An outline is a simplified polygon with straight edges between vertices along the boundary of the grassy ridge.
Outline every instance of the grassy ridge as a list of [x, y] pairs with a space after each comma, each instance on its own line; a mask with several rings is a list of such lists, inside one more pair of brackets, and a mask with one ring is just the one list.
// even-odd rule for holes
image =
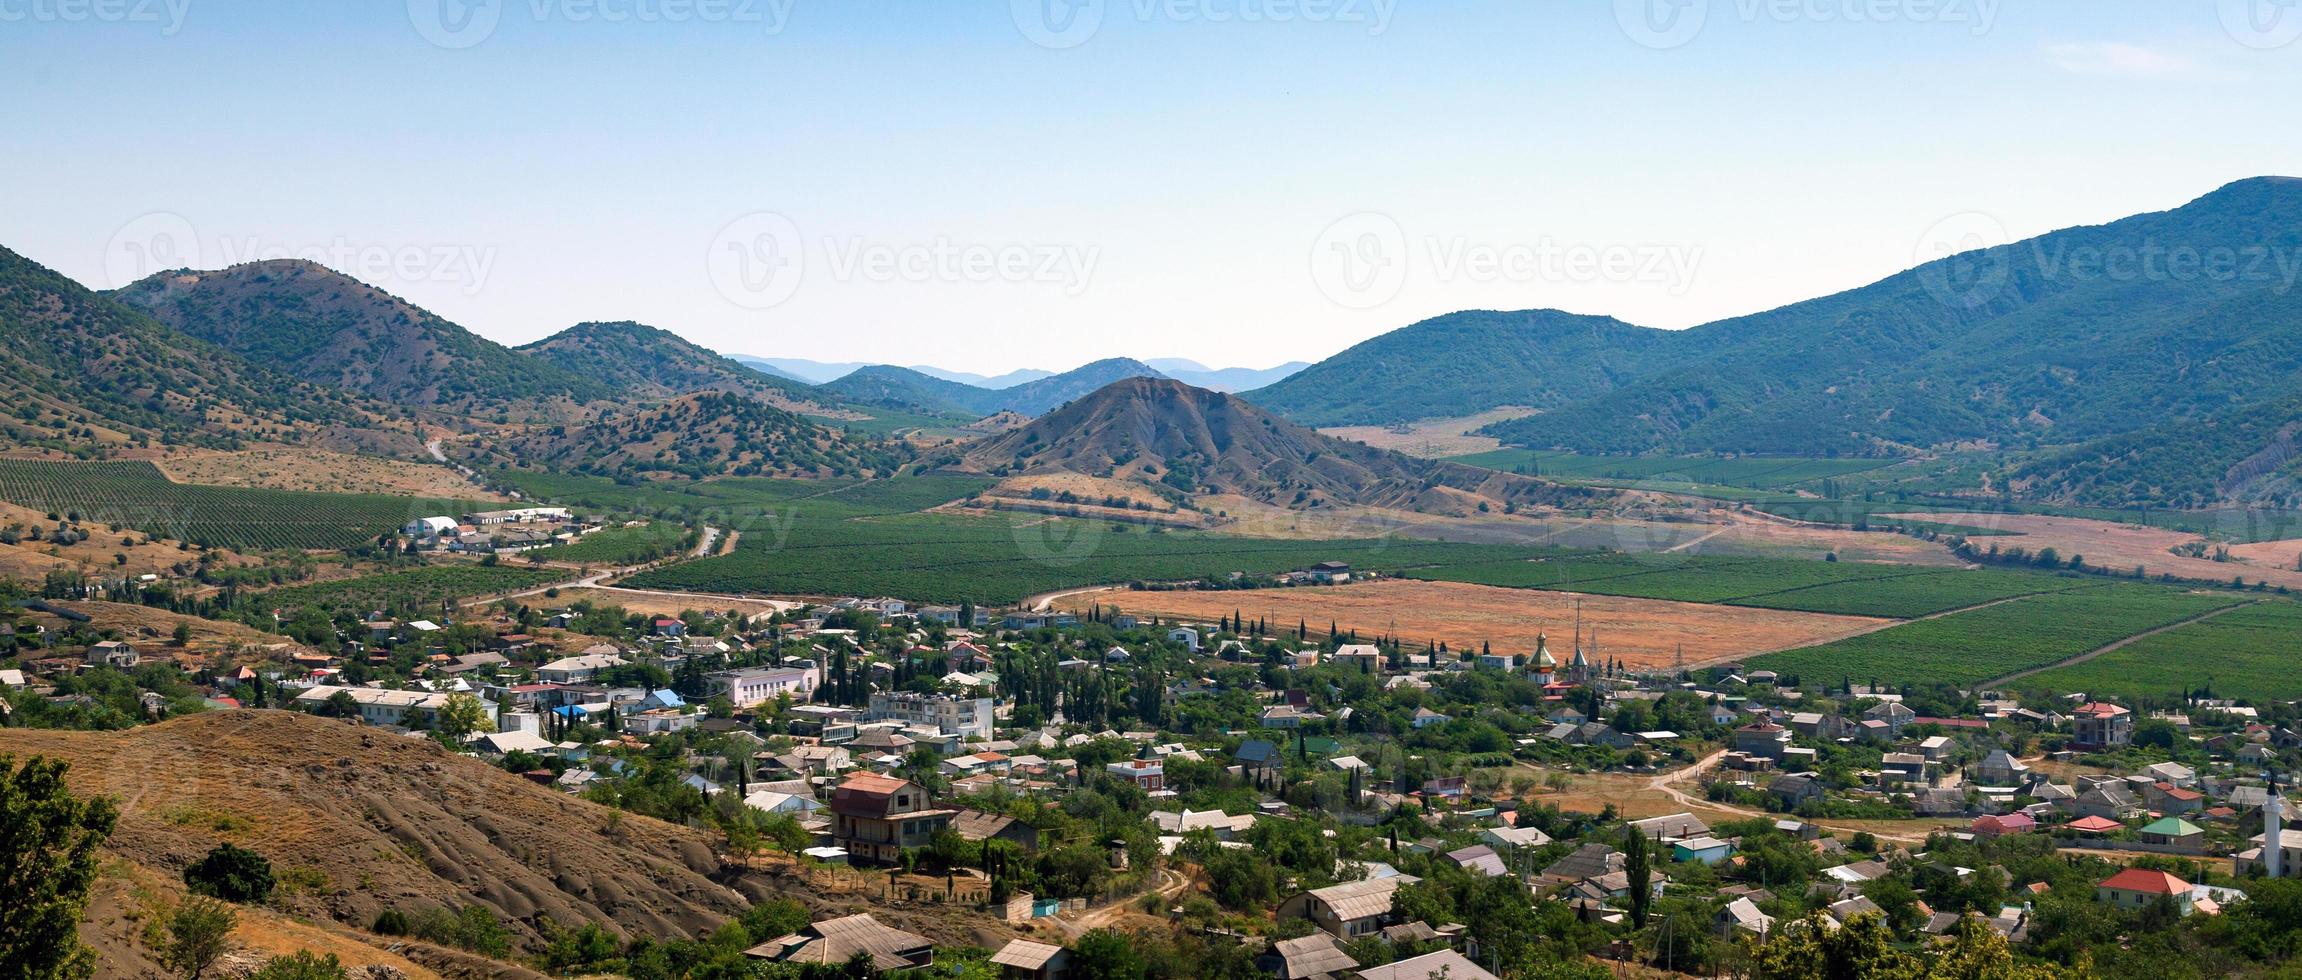
[[1913, 622], [1838, 642], [1754, 658], [1749, 665], [1814, 682], [1833, 683], [1842, 678], [1916, 683], [1939, 682], [1970, 684], [2072, 658], [2116, 641], [2249, 599], [2237, 593], [2197, 593], [2134, 583], [2106, 583], [2095, 587], [2038, 595], [1941, 618]]
[[2302, 604], [2284, 600], [2264, 602], [2139, 640], [2128, 646], [2088, 661], [2046, 671], [2017, 683], [2024, 689], [2083, 691], [2093, 695], [2126, 698], [2179, 696], [2183, 690], [2207, 687], [2218, 696], [2240, 698], [2259, 703], [2302, 697], [2302, 672], [2295, 667], [2294, 638], [2302, 633]]
[[245, 551], [276, 549], [341, 549], [393, 532], [414, 517], [501, 507], [471, 501], [433, 500], [377, 494], [338, 494], [174, 483], [148, 461], [75, 462], [0, 460], [0, 499], [56, 514], [77, 513], [83, 522], [114, 524], [162, 537]]

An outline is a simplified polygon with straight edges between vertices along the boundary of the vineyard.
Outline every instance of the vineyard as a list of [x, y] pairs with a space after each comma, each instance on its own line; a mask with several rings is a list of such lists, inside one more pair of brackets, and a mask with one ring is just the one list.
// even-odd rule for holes
[[274, 589], [242, 597], [244, 605], [287, 613], [290, 619], [296, 610], [312, 610], [331, 616], [384, 610], [395, 615], [435, 615], [451, 601], [535, 587], [574, 577], [566, 572], [458, 563], [436, 565], [327, 582]]
[[1890, 684], [1939, 682], [1971, 684], [2067, 660], [2125, 638], [2250, 600], [2244, 593], [2187, 591], [2128, 582], [2036, 595], [1934, 619], [1917, 621], [1834, 643], [1757, 657], [1749, 665], [1805, 680], [1829, 683], [1848, 678], [1859, 682], [1874, 679]]
[[1889, 618], [1913, 618], [2011, 597], [2076, 588], [2095, 581], [2076, 576], [1789, 559], [1659, 555], [1565, 554], [1532, 561], [1519, 560], [1408, 571], [1410, 577], [1496, 586]]
[[427, 500], [376, 494], [336, 494], [173, 483], [151, 463], [136, 461], [74, 462], [0, 460], [0, 499], [85, 523], [122, 526], [163, 538], [243, 551], [348, 548], [395, 530], [415, 516], [458, 513], [486, 506], [472, 502]]
[[2053, 669], [2024, 679], [2015, 686], [2027, 690], [2084, 691], [2091, 695], [2133, 700], [2145, 697], [2176, 699], [2186, 690], [2208, 689], [2216, 697], [2244, 699], [2259, 705], [2302, 697], [2302, 671], [2295, 670], [2295, 637], [2302, 634], [2302, 606], [2290, 601], [2267, 601], [2142, 639], [2090, 661]]
[[573, 542], [554, 546], [537, 553], [537, 557], [557, 561], [633, 565], [681, 553], [694, 546], [695, 534], [683, 525], [666, 521], [657, 521], [628, 527], [613, 527], [594, 531]]

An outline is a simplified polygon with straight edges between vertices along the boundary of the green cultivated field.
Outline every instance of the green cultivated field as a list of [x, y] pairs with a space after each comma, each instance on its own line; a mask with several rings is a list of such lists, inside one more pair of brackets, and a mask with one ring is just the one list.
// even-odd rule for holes
[[2067, 660], [2110, 643], [2249, 599], [2238, 593], [2190, 593], [2167, 587], [2130, 583], [2107, 583], [2089, 588], [2039, 595], [1935, 619], [1914, 622], [1828, 644], [1753, 658], [1748, 665], [1813, 682], [1833, 683], [1842, 678], [1875, 679], [1888, 683], [1974, 683]]
[[446, 601], [534, 587], [573, 577], [569, 572], [457, 563], [444, 564], [315, 584], [284, 587], [246, 596], [246, 603], [277, 610], [314, 609], [330, 615], [341, 613], [359, 614], [374, 610], [436, 611]]
[[612, 527], [592, 532], [569, 544], [558, 545], [536, 552], [538, 556], [553, 560], [573, 562], [592, 562], [617, 565], [633, 565], [680, 553], [694, 545], [688, 527], [668, 521], [655, 521], [632, 527]]
[[2302, 606], [2288, 600], [2266, 601], [2144, 639], [2090, 661], [2049, 670], [2017, 682], [2025, 690], [2083, 691], [2090, 694], [2129, 699], [2147, 697], [2176, 698], [2186, 689], [2209, 688], [2216, 696], [2243, 699], [2259, 704], [2302, 697], [2302, 669], [2297, 669], [2296, 642], [2302, 635]]
[[1527, 553], [1525, 548], [1387, 540], [1315, 542], [1257, 539], [1178, 531], [1159, 533], [1092, 520], [1055, 519], [1033, 514], [925, 514], [918, 511], [977, 494], [992, 483], [982, 478], [934, 475], [865, 482], [766, 480], [729, 480], [679, 485], [620, 486], [604, 480], [564, 477], [535, 478], [506, 476], [532, 497], [584, 508], [653, 515], [729, 528], [741, 534], [733, 553], [651, 570], [630, 580], [635, 587], [729, 593], [894, 595], [921, 602], [1013, 603], [1033, 594], [1075, 586], [1288, 571], [1326, 560], [1342, 560], [1366, 569], [1389, 570], [1436, 564], [1494, 561]]
[[2095, 580], [2038, 573], [1805, 560], [1687, 556], [1570, 554], [1533, 561], [1517, 560], [1412, 570], [1406, 574], [1418, 578], [1509, 587], [1891, 618], [1913, 618], [2017, 596], [2093, 585]]
[[1499, 470], [1583, 482], [1625, 483], [1655, 481], [1765, 489], [1777, 489], [1884, 468], [1898, 461], [1890, 459], [1835, 459], [1770, 457], [1592, 456], [1549, 450], [1503, 449], [1455, 458], [1457, 462]]
[[101, 525], [117, 525], [157, 536], [244, 551], [276, 549], [340, 549], [372, 540], [418, 516], [459, 513], [490, 506], [468, 501], [442, 501], [373, 494], [336, 494], [173, 483], [151, 463], [138, 461], [74, 462], [0, 460], [0, 499], [59, 515], [77, 514], [80, 521]]

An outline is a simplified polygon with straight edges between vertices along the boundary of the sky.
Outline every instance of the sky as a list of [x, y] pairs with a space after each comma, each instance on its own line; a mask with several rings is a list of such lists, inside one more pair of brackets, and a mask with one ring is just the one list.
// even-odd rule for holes
[[941, 366], [986, 373], [1071, 366], [1105, 356], [1187, 357], [1221, 367], [1320, 359], [1375, 335], [1454, 310], [1558, 308], [1677, 329], [1855, 287], [1951, 251], [2178, 206], [2236, 178], [2302, 172], [2301, 0], [848, 0], [0, 0], [0, 244], [92, 286], [109, 289], [154, 271], [289, 256], [321, 260], [510, 345], [589, 320], [641, 320], [728, 353]]

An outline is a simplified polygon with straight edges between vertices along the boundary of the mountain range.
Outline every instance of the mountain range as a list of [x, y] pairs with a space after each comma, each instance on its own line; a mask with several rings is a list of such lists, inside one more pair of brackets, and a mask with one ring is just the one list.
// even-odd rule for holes
[[2022, 492], [2046, 500], [2197, 506], [2223, 499], [2291, 496], [2285, 436], [2302, 396], [2302, 298], [2302, 179], [2260, 178], [2233, 183], [2184, 206], [1943, 258], [1850, 291], [1675, 332], [1553, 311], [1452, 313], [1381, 336], [1247, 397], [1299, 421], [1325, 425], [1471, 415], [1503, 404], [1540, 410], [1484, 429], [1507, 444], [1608, 454], [1667, 452], [1906, 456], [1966, 447], [1993, 448], [2022, 460]]
[[[1377, 424], [1472, 415], [1506, 405], [1534, 410], [1482, 430], [1509, 445], [1604, 454], [1756, 454], [1924, 457], [1952, 452], [1993, 454], [1993, 489], [2049, 502], [2195, 507], [2236, 500], [2302, 505], [2302, 180], [2262, 177], [2233, 183], [2180, 207], [1950, 256], [1852, 290], [1676, 332], [1561, 311], [1464, 311], [1412, 324], [1245, 392], [1243, 399], [1300, 425]], [[1048, 466], [1044, 448], [998, 460], [1034, 436], [1105, 467], [1127, 450], [1058, 440], [1051, 418], [1144, 434], [1136, 416], [1225, 433], [1245, 412], [1234, 400], [1199, 402], [1191, 415], [1076, 404], [1111, 390], [1167, 405], [1179, 396], [1138, 379], [1207, 387], [1260, 379], [1184, 361], [1102, 360], [1062, 374], [966, 381], [916, 368], [862, 366], [820, 385], [772, 373], [804, 362], [739, 362], [642, 323], [582, 323], [531, 345], [505, 347], [374, 287], [310, 263], [283, 261], [159, 274], [110, 293], [96, 293], [11, 252], [0, 252], [0, 391], [12, 396], [0, 430], [6, 442], [86, 453], [153, 444], [319, 443], [386, 453], [411, 453], [418, 424], [469, 433], [489, 452], [614, 475], [877, 473], [909, 463], [889, 433], [920, 428], [987, 434], [974, 463], [992, 471]], [[1187, 466], [1232, 467], [1222, 486], [1263, 496], [1352, 497], [1397, 473], [1318, 477], [1298, 445], [1257, 439], [1244, 457], [1174, 445]], [[1246, 478], [1242, 459], [1261, 459], [1284, 474], [1263, 485]]]
[[[1191, 359], [1161, 358], [1141, 362], [1161, 375], [1213, 390], [1234, 392], [1269, 385], [1311, 365], [1298, 360], [1268, 369], [1234, 368], [1213, 369]], [[864, 370], [898, 366], [855, 362], [835, 363], [793, 358], [776, 358], [736, 355], [734, 359], [762, 371], [811, 384], [829, 384]], [[948, 370], [926, 365], [911, 365], [903, 369], [940, 380], [982, 389], [1001, 390], [1055, 376], [1058, 372], [1036, 369], [1019, 369], [995, 376]]]

